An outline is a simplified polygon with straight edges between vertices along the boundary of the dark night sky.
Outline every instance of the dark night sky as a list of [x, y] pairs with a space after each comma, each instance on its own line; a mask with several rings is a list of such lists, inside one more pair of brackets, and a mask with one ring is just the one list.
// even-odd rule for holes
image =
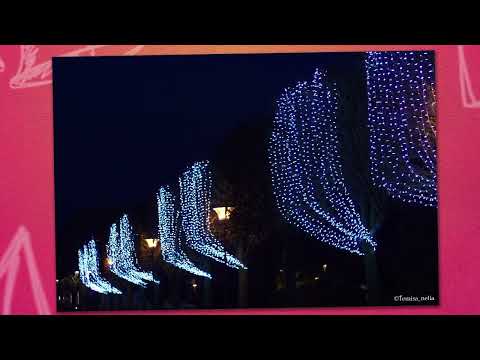
[[79, 239], [67, 236], [67, 228], [86, 241], [93, 231], [88, 226], [88, 219], [77, 220], [90, 213], [92, 223], [100, 224], [107, 228], [112, 216], [107, 209], [117, 209], [116, 216], [142, 201], [154, 200], [155, 191], [162, 185], [175, 182], [181, 171], [194, 161], [211, 158], [216, 147], [240, 124], [256, 121], [260, 118], [273, 118], [275, 100], [286, 86], [293, 86], [298, 81], [311, 80], [315, 67], [325, 65], [333, 76], [347, 81], [353, 71], [359, 73], [363, 53], [335, 53], [329, 54], [218, 55], [196, 56], [160, 56], [55, 58], [53, 64], [56, 217], [58, 270], [62, 273], [74, 271], [76, 251], [80, 245]]

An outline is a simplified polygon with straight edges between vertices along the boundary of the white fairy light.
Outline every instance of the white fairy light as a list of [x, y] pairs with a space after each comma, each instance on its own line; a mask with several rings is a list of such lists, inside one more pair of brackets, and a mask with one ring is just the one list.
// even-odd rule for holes
[[195, 163], [182, 174], [179, 180], [180, 188], [181, 218], [182, 226], [186, 239], [186, 245], [198, 252], [230, 267], [238, 269], [247, 269], [237, 258], [227, 252], [224, 246], [214, 237], [209, 228], [208, 218], [210, 209], [211, 192], [212, 182], [208, 161], [204, 161]]
[[363, 255], [362, 242], [368, 242], [374, 249], [376, 244], [370, 232], [363, 224], [343, 174], [337, 126], [338, 94], [335, 84], [328, 82], [326, 72], [316, 69], [312, 82], [298, 82], [295, 87], [286, 89], [277, 102], [277, 109], [270, 141], [269, 154], [274, 192], [277, 204], [281, 213], [288, 222], [298, 227], [315, 238], [341, 249]]
[[113, 294], [121, 294], [122, 292], [113, 286], [101, 275], [99, 267], [99, 259], [94, 239], [93, 239], [88, 242], [89, 243], [84, 245], [82, 249], [78, 250], [79, 268], [80, 280], [84, 285], [97, 292], [104, 294], [112, 293]]
[[179, 234], [179, 226], [181, 225], [179, 219], [179, 212], [175, 206], [175, 197], [168, 185], [160, 188], [159, 192], [157, 194], [157, 199], [158, 217], [159, 221], [158, 228], [163, 259], [174, 266], [196, 275], [204, 277], [211, 278], [210, 274], [199, 269], [187, 256], [184, 252], [181, 246]]
[[117, 224], [112, 224], [110, 228], [109, 242], [107, 248], [107, 255], [110, 262], [111, 262], [110, 269], [116, 275], [128, 281], [146, 288], [147, 282], [159, 283], [159, 281], [155, 279], [152, 272], [146, 272], [139, 269], [135, 251], [135, 247], [132, 234], [132, 229], [127, 216], [125, 213], [120, 220], [120, 235], [117, 231]]
[[370, 167], [373, 180], [376, 185], [384, 189], [394, 198], [410, 203], [426, 206], [437, 206], [436, 125], [436, 110], [434, 64], [432, 54], [427, 52], [368, 52], [365, 60], [367, 80], [370, 151]]

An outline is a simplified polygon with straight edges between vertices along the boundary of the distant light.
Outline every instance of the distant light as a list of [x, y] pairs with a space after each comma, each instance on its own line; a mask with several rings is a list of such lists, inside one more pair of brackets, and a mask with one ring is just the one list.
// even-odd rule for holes
[[107, 263], [110, 267], [113, 263], [113, 260], [111, 258], [107, 258]]
[[230, 218], [230, 216], [231, 212], [235, 209], [232, 207], [217, 207], [213, 209], [216, 213], [218, 218], [218, 220], [222, 221]]
[[78, 309], [77, 305], [76, 307], [75, 305], [75, 309]]
[[57, 278], [56, 280], [57, 284], [59, 281]]
[[326, 272], [327, 266], [327, 264], [324, 264], [323, 267], [323, 271]]
[[191, 285], [193, 286], [191, 287], [196, 288], [197, 286], [197, 284], [195, 283]]
[[79, 271], [77, 271], [79, 270], [75, 271], [75, 275], [79, 276], [77, 275], [79, 275]]
[[149, 248], [155, 248], [157, 245], [159, 241], [158, 239], [144, 239], [146, 242]]
[[319, 280], [319, 277], [317, 276], [313, 279], [318, 280]]
[[285, 270], [281, 269], [278, 271], [282, 272]]

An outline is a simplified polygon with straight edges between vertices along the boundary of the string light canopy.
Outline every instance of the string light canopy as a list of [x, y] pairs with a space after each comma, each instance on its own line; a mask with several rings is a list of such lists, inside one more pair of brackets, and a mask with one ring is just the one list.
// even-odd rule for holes
[[169, 186], [165, 186], [160, 188], [159, 192], [157, 194], [157, 203], [159, 224], [158, 225], [159, 236], [161, 245], [163, 260], [178, 268], [198, 276], [206, 277], [211, 279], [211, 275], [208, 273], [198, 268], [188, 257], [184, 252], [181, 246], [179, 234], [180, 222], [179, 216], [180, 214], [176, 206], [175, 196]]
[[313, 237], [341, 249], [363, 255], [363, 243], [367, 242], [375, 249], [376, 244], [370, 232], [363, 224], [343, 174], [337, 127], [338, 100], [339, 96], [335, 83], [328, 81], [326, 71], [317, 68], [311, 81], [298, 82], [293, 88], [286, 88], [278, 100], [269, 150], [274, 195], [279, 209], [286, 221], [294, 225]]
[[225, 248], [213, 235], [209, 229], [209, 222], [208, 220], [210, 208], [212, 180], [208, 160], [195, 163], [184, 172], [179, 178], [180, 190], [181, 216], [181, 221], [186, 240], [186, 245], [203, 255], [211, 258], [216, 261], [224, 264], [229, 267], [237, 269], [246, 269], [246, 266], [241, 263], [237, 258], [227, 252]]
[[109, 241], [107, 247], [107, 254], [109, 261], [111, 264], [109, 268], [116, 275], [130, 282], [143, 287], [147, 287], [148, 282], [160, 283], [155, 279], [152, 272], [145, 272], [138, 268], [132, 229], [126, 214], [124, 214], [120, 220], [120, 233], [117, 232], [117, 224], [115, 223], [111, 225], [110, 230]]
[[79, 270], [80, 279], [83, 284], [94, 291], [104, 294], [122, 294], [122, 292], [113, 286], [101, 275], [99, 265], [99, 259], [94, 239], [92, 239], [80, 249], [78, 250]]
[[370, 153], [370, 164], [371, 174], [375, 185], [384, 189], [394, 198], [410, 203], [425, 206], [437, 207], [436, 124], [436, 106], [434, 64], [432, 52], [368, 52], [365, 61], [367, 80]]

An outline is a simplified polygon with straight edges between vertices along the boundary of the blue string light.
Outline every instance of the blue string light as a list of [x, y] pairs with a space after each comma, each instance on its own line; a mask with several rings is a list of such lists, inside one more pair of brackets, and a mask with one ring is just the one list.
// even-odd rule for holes
[[237, 258], [227, 252], [225, 248], [213, 235], [209, 229], [209, 224], [208, 219], [210, 207], [212, 180], [207, 160], [195, 163], [183, 173], [179, 179], [182, 227], [186, 238], [186, 244], [197, 252], [213, 259], [230, 267], [238, 269], [247, 269]]
[[92, 239], [80, 249], [78, 251], [79, 267], [80, 279], [83, 284], [94, 291], [104, 294], [112, 293], [113, 294], [121, 294], [121, 291], [113, 286], [101, 275], [99, 267], [99, 260], [96, 248], [95, 241]]
[[120, 235], [117, 231], [117, 224], [112, 224], [110, 230], [109, 241], [107, 247], [107, 255], [110, 261], [110, 269], [113, 273], [122, 278], [137, 285], [144, 287], [146, 287], [148, 281], [156, 283], [160, 282], [154, 278], [152, 272], [145, 272], [140, 270], [137, 266], [138, 262], [137, 261], [132, 233], [132, 229], [127, 216], [125, 213], [120, 220]]
[[286, 220], [317, 239], [344, 250], [363, 255], [362, 242], [369, 242], [374, 249], [376, 244], [372, 235], [362, 222], [344, 178], [339, 147], [338, 133], [336, 125], [338, 106], [338, 92], [334, 83], [328, 83], [326, 72], [317, 69], [311, 82], [298, 82], [294, 88], [286, 88], [278, 100], [273, 129], [270, 140], [269, 155], [275, 199], [281, 213]]
[[384, 189], [394, 198], [410, 203], [426, 206], [437, 206], [436, 134], [436, 110], [434, 64], [432, 54], [425, 52], [368, 52], [365, 61], [367, 78], [370, 150], [370, 169], [375, 185]]
[[206, 277], [211, 279], [211, 275], [208, 273], [199, 269], [187, 256], [181, 247], [179, 235], [179, 225], [181, 225], [179, 219], [179, 212], [175, 207], [175, 197], [168, 185], [160, 188], [159, 192], [157, 194], [157, 201], [159, 225], [158, 224], [159, 235], [163, 259], [167, 262], [178, 268], [182, 269], [195, 275]]

